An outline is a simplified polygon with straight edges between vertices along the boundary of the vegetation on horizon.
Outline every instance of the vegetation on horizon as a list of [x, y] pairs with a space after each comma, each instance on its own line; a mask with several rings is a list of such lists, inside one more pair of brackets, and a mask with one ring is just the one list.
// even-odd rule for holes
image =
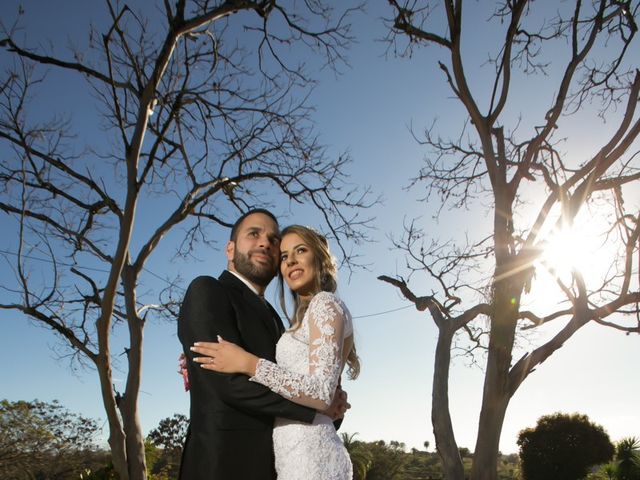
[[[56, 401], [49, 403], [35, 400], [30, 402], [1, 400], [0, 405], [0, 478], [17, 480], [118, 480], [109, 451], [96, 447], [95, 440], [100, 431], [95, 421], [70, 412]], [[437, 453], [429, 451], [429, 442], [424, 442], [424, 449], [408, 449], [402, 442], [381, 440], [369, 442], [358, 440], [357, 433], [342, 432], [341, 436], [354, 464], [354, 480], [441, 480], [445, 478], [441, 459]], [[188, 420], [184, 415], [176, 414], [160, 421], [157, 427], [150, 431], [145, 440], [145, 454], [149, 480], [173, 480], [177, 478], [182, 446], [186, 435]], [[636, 438], [626, 438], [616, 444], [615, 455], [611, 462], [591, 468], [587, 480], [640, 480], [640, 441]], [[544, 429], [543, 445], [566, 445], [568, 438], [579, 438], [569, 433], [577, 426], [600, 435], [601, 427], [592, 425], [586, 416], [555, 414], [539, 418], [537, 427], [524, 429], [520, 437], [529, 439], [532, 431]], [[521, 474], [521, 461], [517, 453], [506, 455], [498, 454], [498, 475], [501, 480], [530, 480]], [[467, 476], [472, 468], [473, 453], [467, 448], [461, 447], [458, 452]], [[571, 445], [580, 456], [595, 445], [584, 437]], [[568, 463], [571, 450], [553, 448], [558, 463]], [[535, 462], [538, 467], [552, 464], [550, 459]], [[547, 476], [538, 478], [560, 478], [570, 480], [567, 476], [557, 477]]]

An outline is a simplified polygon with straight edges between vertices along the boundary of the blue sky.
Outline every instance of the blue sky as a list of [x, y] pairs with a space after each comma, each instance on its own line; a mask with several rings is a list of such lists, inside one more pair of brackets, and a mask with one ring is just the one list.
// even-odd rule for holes
[[[405, 274], [403, 254], [392, 250], [388, 235], [400, 232], [404, 218], [420, 216], [429, 237], [449, 238], [486, 228], [489, 219], [482, 209], [444, 213], [437, 222], [432, 217], [436, 205], [415, 202], [423, 193], [420, 189], [404, 190], [419, 168], [425, 153], [412, 137], [408, 125], [413, 125], [418, 132], [435, 121], [441, 133], [455, 137], [462, 122], [460, 106], [451, 97], [435, 61], [439, 52], [432, 48], [419, 50], [410, 60], [385, 55], [387, 45], [379, 41], [386, 33], [380, 17], [389, 15], [387, 2], [369, 2], [367, 13], [353, 19], [358, 42], [349, 52], [350, 66], [339, 76], [324, 70], [311, 100], [316, 106], [315, 118], [322, 141], [335, 153], [348, 150], [355, 161], [350, 169], [352, 182], [370, 186], [385, 197], [385, 204], [376, 208], [375, 242], [360, 248], [370, 267], [369, 271], [342, 272], [340, 293], [354, 314], [358, 348], [363, 367], [359, 380], [344, 382], [353, 406], [342, 428], [364, 440], [397, 440], [420, 449], [425, 440], [434, 443], [430, 420], [430, 390], [436, 331], [428, 317], [410, 308], [379, 315], [372, 315], [408, 306], [393, 288], [375, 279], [379, 275]], [[557, 411], [583, 413], [604, 426], [614, 440], [640, 433], [640, 414], [637, 409], [640, 385], [636, 370], [640, 356], [638, 338], [591, 326], [584, 328], [556, 354], [537, 369], [515, 395], [508, 409], [500, 447], [503, 452], [515, 452], [517, 431], [534, 424], [539, 416]], [[103, 418], [96, 372], [81, 368], [71, 369], [67, 352], [49, 332], [13, 312], [1, 311], [0, 370], [1, 397], [13, 400], [24, 399], [58, 400], [70, 409], [98, 419]], [[157, 425], [161, 418], [188, 411], [188, 395], [183, 392], [175, 361], [181, 349], [175, 334], [175, 324], [154, 321], [145, 328], [144, 365], [140, 412], [145, 433]], [[0, 7], [0, 17], [13, 16], [19, 3], [25, 6], [24, 30], [32, 45], [54, 37], [56, 45], [66, 45], [71, 39], [81, 45], [86, 38], [87, 18], [98, 18], [102, 2], [51, 2], [7, 0]], [[482, 370], [462, 358], [455, 359], [450, 381], [452, 415], [459, 445], [474, 449], [482, 385]], [[177, 273], [187, 280], [201, 274], [217, 274], [225, 265], [222, 247], [228, 232], [218, 231], [219, 244], [196, 252], [197, 260], [171, 261], [171, 251], [179, 241], [180, 230], [173, 232], [147, 265], [148, 270], [162, 277]], [[100, 121], [95, 112], [83, 110], [77, 95], [83, 84], [73, 85], [60, 81], [47, 93], [68, 103], [67, 112], [89, 128], [99, 128]], [[554, 91], [524, 97], [512, 115], [524, 112], [524, 124], [545, 110]], [[577, 152], [598, 141], [598, 135], [606, 131], [607, 125], [580, 122], [573, 145]], [[497, 32], [489, 30], [468, 49], [469, 67], [477, 69], [485, 62], [481, 53]], [[418, 294], [429, 294], [434, 286], [426, 279], [415, 275], [411, 285]], [[0, 213], [0, 228], [5, 232], [16, 232], [16, 222]], [[297, 217], [284, 217], [282, 224], [294, 222], [314, 225], [318, 220], [311, 216]], [[11, 250], [16, 246], [13, 235], [5, 235], [0, 241], [0, 249]], [[486, 92], [485, 75], [478, 70], [472, 87]], [[149, 288], [161, 289], [161, 281], [149, 276], [145, 281]], [[0, 272], [2, 283], [13, 277], [3, 263]], [[482, 30], [485, 15], [470, 15]], [[116, 381], [124, 377], [124, 372], [115, 372]], [[48, 101], [43, 97], [42, 109], [48, 108]]]

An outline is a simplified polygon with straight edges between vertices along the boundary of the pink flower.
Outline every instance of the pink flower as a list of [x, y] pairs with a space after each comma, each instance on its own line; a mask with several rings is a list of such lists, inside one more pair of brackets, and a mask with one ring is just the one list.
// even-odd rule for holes
[[178, 373], [182, 375], [184, 384], [185, 392], [189, 391], [190, 387], [189, 378], [187, 368], [187, 358], [184, 353], [181, 353], [179, 357], [179, 368]]

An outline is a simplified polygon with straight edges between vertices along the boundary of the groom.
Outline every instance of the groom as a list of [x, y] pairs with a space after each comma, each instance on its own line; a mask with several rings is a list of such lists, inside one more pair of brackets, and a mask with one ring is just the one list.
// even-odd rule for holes
[[[239, 374], [220, 374], [201, 369], [195, 362], [188, 361], [187, 366], [190, 383], [190, 424], [183, 453], [179, 479], [184, 480], [275, 480], [272, 435], [274, 417], [283, 417], [308, 423], [312, 422], [316, 412], [309, 408], [292, 403], [261, 385], [250, 381], [247, 376]], [[226, 249], [228, 267], [217, 280], [208, 276], [201, 276], [192, 281], [185, 295], [178, 320], [178, 335], [188, 360], [194, 358], [190, 348], [195, 341], [216, 341], [217, 335], [240, 346], [259, 357], [275, 361], [275, 344], [285, 329], [274, 308], [263, 299], [264, 290], [278, 270], [280, 234], [276, 218], [266, 209], [254, 209], [241, 216], [234, 225]], [[344, 411], [347, 402], [343, 399], [338, 409]]]

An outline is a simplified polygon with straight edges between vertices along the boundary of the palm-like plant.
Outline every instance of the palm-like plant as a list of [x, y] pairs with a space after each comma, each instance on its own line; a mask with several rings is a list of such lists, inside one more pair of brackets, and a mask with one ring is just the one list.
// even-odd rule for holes
[[351, 459], [353, 467], [354, 480], [365, 480], [373, 461], [373, 457], [372, 453], [368, 451], [363, 443], [358, 440], [355, 440], [357, 433], [350, 434], [344, 431], [341, 435], [342, 441]]
[[616, 462], [617, 460], [616, 476], [618, 480], [640, 480], [640, 439], [633, 437], [629, 437], [621, 440], [616, 446]]
[[608, 463], [601, 466], [598, 472], [597, 476], [592, 478], [602, 479], [613, 480], [617, 479], [617, 461], [612, 461]]

